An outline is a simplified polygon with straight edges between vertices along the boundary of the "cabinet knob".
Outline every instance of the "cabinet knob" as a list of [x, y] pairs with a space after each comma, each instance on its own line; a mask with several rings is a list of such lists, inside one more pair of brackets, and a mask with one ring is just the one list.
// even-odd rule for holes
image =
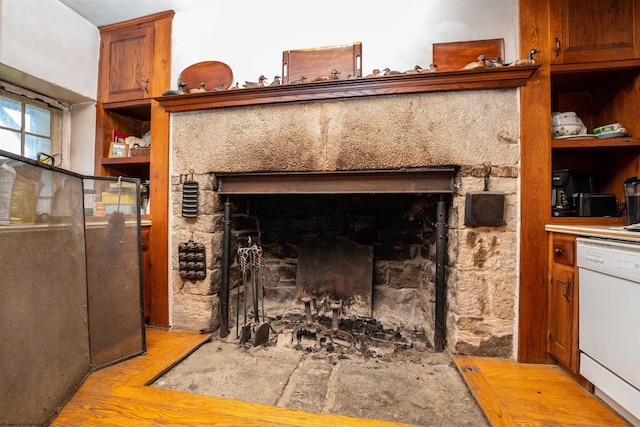
[[555, 53], [555, 57], [558, 57], [561, 49], [561, 43], [558, 37], [555, 37], [554, 40], [555, 44], [556, 42], [556, 47], [554, 53]]
[[563, 252], [562, 249], [557, 248], [555, 249], [554, 250], [554, 255], [557, 256], [561, 256]]

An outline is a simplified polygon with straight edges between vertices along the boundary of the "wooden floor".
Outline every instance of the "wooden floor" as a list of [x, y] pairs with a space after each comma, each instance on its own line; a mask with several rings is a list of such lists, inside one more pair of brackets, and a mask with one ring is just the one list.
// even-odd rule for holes
[[[181, 360], [209, 339], [209, 335], [149, 329], [147, 333], [147, 354], [92, 373], [50, 425], [57, 427], [88, 426], [233, 426], [237, 426], [364, 427], [400, 427], [406, 424], [357, 419], [348, 417], [309, 413], [257, 404], [167, 390], [147, 386]], [[607, 407], [575, 383], [571, 378], [554, 366], [544, 365], [525, 365], [510, 361], [495, 359], [456, 357], [455, 361], [476, 398], [493, 426], [629, 426]]]
[[596, 426], [601, 427], [618, 426], [629, 427], [629, 424], [596, 397], [583, 388], [572, 378], [555, 365], [546, 365], [524, 364], [502, 359], [455, 356], [454, 360], [468, 385], [492, 426], [561, 426], [565, 427], [576, 426]]

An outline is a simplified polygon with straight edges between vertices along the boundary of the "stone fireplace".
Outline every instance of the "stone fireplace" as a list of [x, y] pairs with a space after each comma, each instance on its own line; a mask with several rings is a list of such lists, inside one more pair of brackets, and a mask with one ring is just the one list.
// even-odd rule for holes
[[[436, 239], [436, 204], [446, 203], [446, 346], [451, 352], [490, 356], [512, 357], [515, 346], [518, 271], [519, 165], [519, 97], [516, 89], [450, 91], [394, 94], [340, 99], [203, 109], [171, 113], [172, 194], [170, 244], [172, 260], [170, 307], [172, 328], [196, 330], [218, 324], [224, 235], [224, 202], [231, 204], [231, 254], [229, 319], [232, 326], [235, 319], [234, 291], [241, 281], [234, 251], [250, 237], [264, 249], [265, 310], [270, 317], [303, 310], [297, 291], [296, 279], [301, 245], [311, 245], [326, 238], [343, 238], [372, 248], [373, 258], [371, 316], [389, 328], [423, 331], [430, 340], [434, 334]], [[491, 164], [489, 188], [506, 194], [504, 225], [499, 227], [467, 227], [464, 222], [466, 192], [483, 190], [486, 165]], [[178, 273], [177, 245], [190, 239], [204, 244], [207, 250], [207, 276], [204, 281], [183, 280]], [[198, 218], [181, 217], [181, 175], [192, 169], [200, 187], [200, 205]], [[301, 175], [337, 178], [334, 184], [317, 191], [301, 184]], [[429, 171], [443, 169], [451, 172], [450, 187], [445, 191], [429, 183]], [[224, 178], [236, 176], [260, 191], [227, 191]], [[367, 181], [371, 176], [382, 177], [383, 181]], [[385, 172], [391, 184], [385, 185]], [[432, 179], [441, 179], [436, 171]]]

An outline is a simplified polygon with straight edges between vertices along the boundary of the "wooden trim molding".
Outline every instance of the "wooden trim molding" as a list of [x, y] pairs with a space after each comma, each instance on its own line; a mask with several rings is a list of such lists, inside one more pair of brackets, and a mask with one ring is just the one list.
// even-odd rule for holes
[[526, 85], [528, 80], [539, 66], [524, 66], [506, 67], [397, 75], [378, 77], [316, 82], [275, 86], [269, 86], [167, 96], [154, 98], [168, 112], [179, 112], [241, 106], [348, 98], [439, 91], [505, 89], [511, 89]]
[[138, 18], [120, 22], [112, 24], [103, 25], [98, 27], [99, 31], [102, 32], [117, 30], [124, 28], [128, 28], [135, 25], [139, 25], [147, 23], [156, 21], [167, 18], [172, 18], [176, 13], [172, 10], [165, 11], [149, 15]]

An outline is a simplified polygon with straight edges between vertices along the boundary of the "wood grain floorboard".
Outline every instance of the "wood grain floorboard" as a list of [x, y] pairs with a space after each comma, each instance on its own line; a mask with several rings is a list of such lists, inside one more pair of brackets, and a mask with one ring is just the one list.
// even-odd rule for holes
[[560, 368], [554, 365], [524, 364], [504, 359], [458, 356], [454, 356], [455, 363], [492, 426], [523, 426], [610, 427], [629, 427], [628, 423], [598, 398], [583, 388]]

